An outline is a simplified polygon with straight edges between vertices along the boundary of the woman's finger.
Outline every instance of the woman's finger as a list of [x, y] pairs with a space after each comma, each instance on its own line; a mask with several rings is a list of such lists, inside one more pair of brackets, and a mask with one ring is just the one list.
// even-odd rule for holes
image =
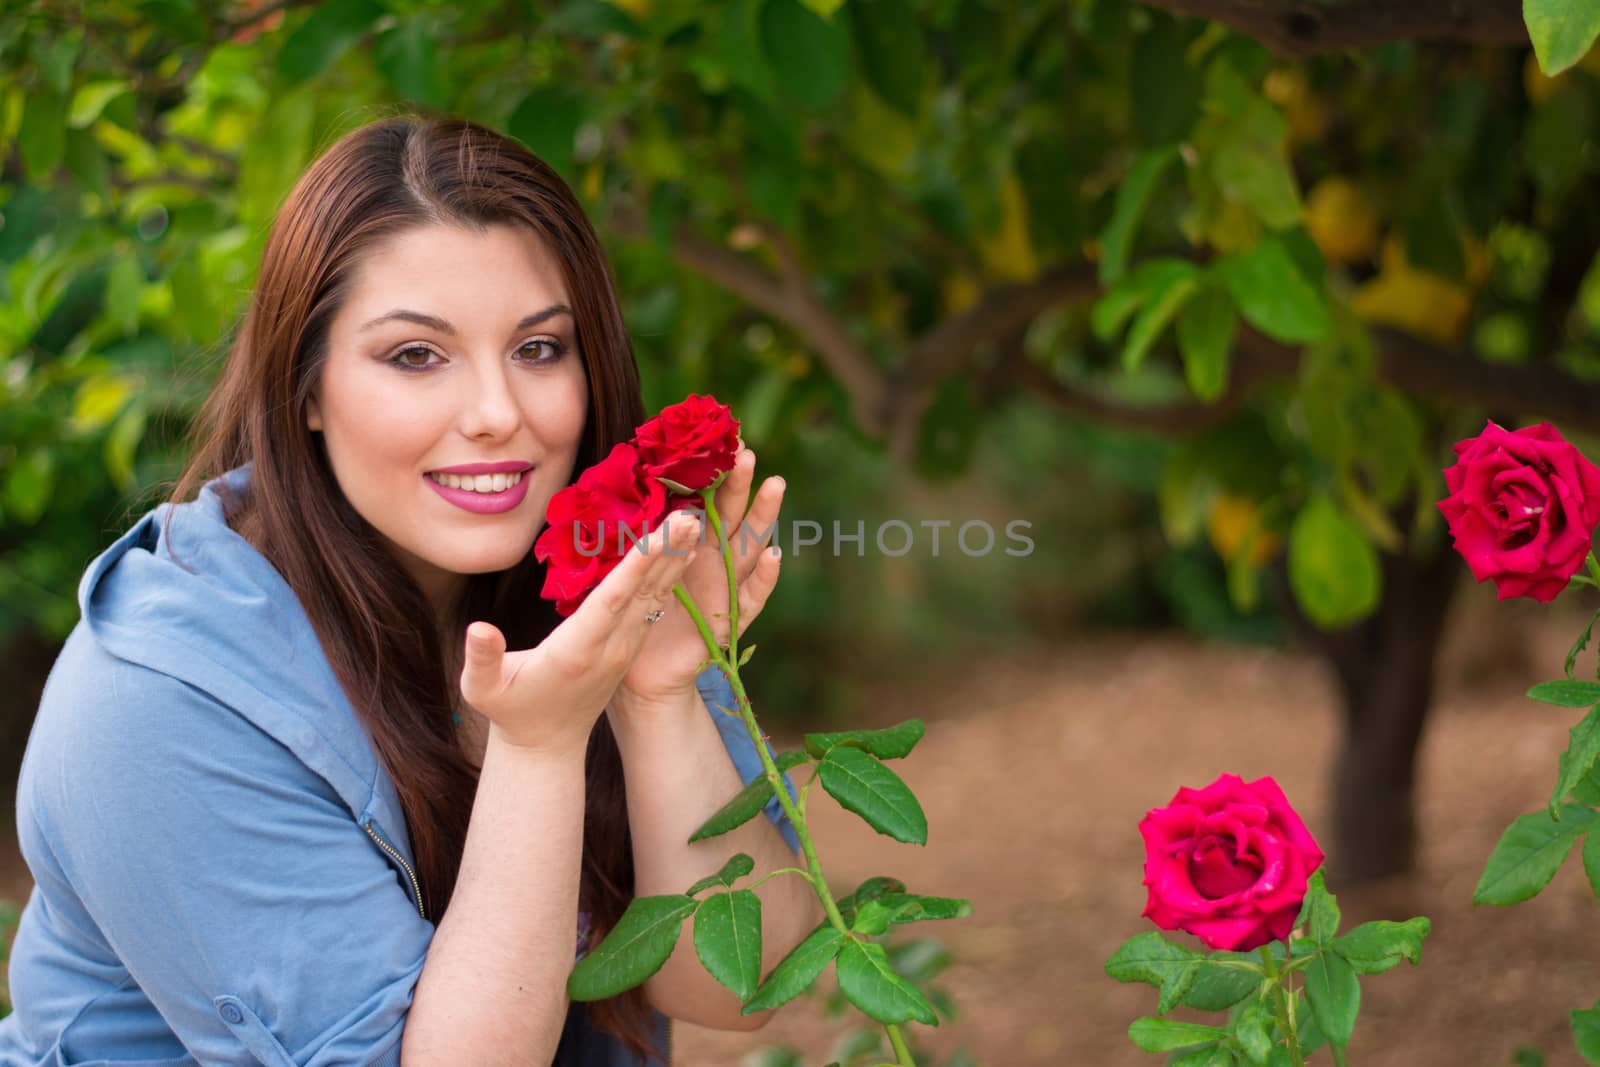
[[762, 552], [753, 572], [748, 579], [740, 583], [739, 594], [739, 631], [741, 636], [764, 608], [776, 586], [781, 568], [781, 549], [774, 549]]
[[700, 518], [687, 513], [674, 513], [671, 523], [665, 524], [666, 536], [659, 529], [626, 550], [622, 559], [587, 596], [568, 622], [576, 621], [577, 638], [588, 647], [595, 647], [617, 629], [630, 610], [638, 610], [641, 619], [648, 609], [640, 610], [643, 601], [659, 598], [663, 588], [668, 592], [688, 561], [700, 527]]
[[726, 535], [737, 549], [736, 530], [747, 509], [750, 488], [754, 477], [755, 459], [753, 451], [746, 447], [735, 455], [735, 465], [715, 492], [714, 501]]
[[468, 704], [476, 706], [486, 704], [499, 693], [502, 687], [502, 669], [506, 646], [504, 635], [497, 627], [485, 621], [477, 621], [468, 626], [465, 638], [464, 663], [460, 683], [461, 696]]
[[730, 542], [735, 552], [735, 578], [742, 583], [753, 570], [775, 532], [786, 485], [782, 477], [774, 476], [763, 482], [755, 497], [748, 513]]

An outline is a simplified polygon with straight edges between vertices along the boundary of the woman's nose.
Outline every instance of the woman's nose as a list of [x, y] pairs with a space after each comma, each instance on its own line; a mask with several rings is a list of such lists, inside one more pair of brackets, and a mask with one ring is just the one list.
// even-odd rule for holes
[[510, 436], [517, 428], [520, 421], [520, 413], [503, 368], [495, 365], [486, 368], [473, 376], [469, 395], [464, 398], [460, 417], [461, 431], [465, 436], [499, 438]]

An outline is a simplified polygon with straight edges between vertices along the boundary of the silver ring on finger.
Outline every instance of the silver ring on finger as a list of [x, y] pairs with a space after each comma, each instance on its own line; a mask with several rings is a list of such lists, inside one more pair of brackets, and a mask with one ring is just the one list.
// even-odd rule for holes
[[653, 624], [657, 622], [664, 616], [665, 612], [660, 609], [655, 609], [645, 615], [645, 622], [648, 624]]

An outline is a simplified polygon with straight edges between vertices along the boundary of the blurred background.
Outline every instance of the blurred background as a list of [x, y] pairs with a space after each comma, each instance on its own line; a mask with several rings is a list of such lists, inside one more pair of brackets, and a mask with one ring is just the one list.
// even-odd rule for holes
[[[896, 964], [940, 989], [943, 1026], [913, 1029], [925, 1065], [1137, 1064], [1125, 1029], [1155, 998], [1104, 976], [1104, 959], [1145, 923], [1139, 817], [1222, 772], [1277, 776], [1324, 846], [1346, 919], [1433, 917], [1423, 964], [1370, 981], [1351, 1058], [1381, 1065], [1577, 1063], [1566, 1013], [1600, 996], [1600, 916], [1580, 870], [1515, 910], [1472, 907], [1472, 886], [1505, 824], [1542, 803], [1571, 719], [1521, 695], [1556, 669], [1596, 595], [1498, 605], [1452, 552], [1436, 508], [1453, 442], [1484, 427], [1547, 420], [1600, 460], [1600, 52], [1579, 2], [1542, 70], [1514, 2], [1419, 0], [1398, 7], [1217, 0], [566, 0], [122, 1], [36, 4], [0, 1], [0, 678], [0, 781], [13, 782], [45, 675], [78, 614], [75, 586], [86, 563], [157, 500], [181, 463], [181, 438], [228, 347], [276, 207], [306, 163], [348, 128], [400, 110], [465, 116], [522, 139], [573, 185], [609, 250], [651, 409], [706, 390], [734, 407], [763, 472], [788, 479], [785, 520], [820, 524], [821, 545], [792, 546], [745, 675], [779, 748], [814, 730], [924, 718], [929, 735], [898, 769], [928, 809], [928, 846], [898, 846], [827, 803], [813, 806], [820, 855], [839, 893], [878, 873], [975, 903], [972, 918], [900, 929]], [[678, 1064], [874, 1064], [886, 1055], [824, 989], [754, 1035], [677, 1028]], [[7, 819], [0, 823], [0, 893], [20, 904], [31, 886]]]

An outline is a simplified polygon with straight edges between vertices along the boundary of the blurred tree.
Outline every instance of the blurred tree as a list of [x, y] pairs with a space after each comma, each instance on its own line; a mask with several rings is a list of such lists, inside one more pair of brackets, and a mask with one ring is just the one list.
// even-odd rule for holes
[[1027, 394], [1074, 416], [1184, 439], [1159, 479], [1162, 525], [1174, 546], [1205, 534], [1224, 559], [1235, 604], [1254, 605], [1265, 575], [1337, 675], [1348, 724], [1335, 784], [1335, 861], [1345, 878], [1403, 870], [1413, 858], [1412, 784], [1440, 628], [1459, 576], [1434, 509], [1446, 444], [1494, 418], [1552, 417], [1571, 435], [1600, 432], [1600, 217], [1592, 209], [1600, 96], [1594, 18], [1575, 0], [1528, 3], [1544, 74], [1512, 3], [1298, 4], [1280, 0], [925, 0], [568, 0], [561, 2], [86, 0], [68, 7], [10, 4], [0, 16], [0, 582], [7, 618], [61, 633], [75, 617], [71, 583], [125, 494], [171, 472], [172, 448], [227, 343], [275, 207], [307, 160], [342, 131], [397, 107], [464, 115], [519, 137], [570, 180], [612, 244], [649, 398], [664, 402], [714, 379], [765, 455], [793, 445], [817, 425], [844, 425], [891, 462], [935, 480], [964, 470], [994, 413]]

